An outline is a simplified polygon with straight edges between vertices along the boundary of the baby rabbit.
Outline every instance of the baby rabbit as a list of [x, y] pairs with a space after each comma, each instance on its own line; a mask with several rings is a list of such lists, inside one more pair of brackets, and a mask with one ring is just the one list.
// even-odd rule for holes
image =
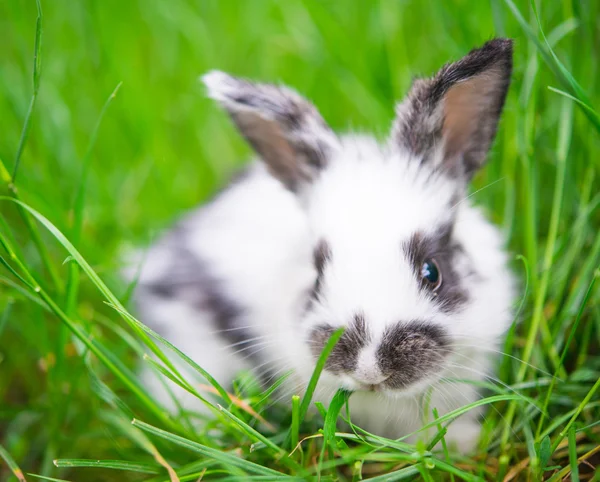
[[[498, 343], [511, 323], [514, 287], [501, 234], [471, 202], [466, 192], [471, 177], [480, 169], [493, 142], [510, 81], [512, 65], [512, 40], [495, 39], [443, 68], [433, 78], [416, 80], [404, 101], [398, 104], [389, 139], [383, 144], [368, 136], [335, 135], [311, 103], [287, 87], [249, 82], [214, 70], [203, 77], [210, 96], [226, 110], [236, 127], [257, 153], [259, 160], [211, 202], [186, 216], [148, 251], [135, 296], [142, 320], [155, 328], [226, 386], [241, 368], [253, 369], [266, 382], [290, 370], [283, 393], [301, 393], [329, 336], [340, 326], [346, 329], [326, 363], [314, 398], [325, 401], [341, 386], [354, 392], [350, 399], [351, 421], [371, 432], [395, 439], [418, 430], [436, 407], [441, 415], [477, 399], [477, 387], [463, 380], [479, 381], [488, 375]], [[465, 451], [471, 448], [479, 436], [478, 414], [472, 410], [451, 424], [446, 438]], [[166, 399], [166, 391], [151, 372], [143, 376], [156, 397]]]

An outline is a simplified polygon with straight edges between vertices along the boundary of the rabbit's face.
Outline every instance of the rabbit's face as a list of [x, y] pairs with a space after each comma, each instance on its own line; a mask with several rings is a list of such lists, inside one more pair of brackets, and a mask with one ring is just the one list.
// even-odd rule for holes
[[326, 370], [335, 383], [352, 390], [361, 389], [392, 392], [427, 383], [442, 373], [445, 359], [451, 352], [453, 332], [464, 330], [463, 308], [470, 302], [466, 282], [474, 274], [463, 248], [453, 237], [456, 210], [463, 195], [461, 185], [445, 175], [415, 161], [411, 156], [396, 149], [380, 148], [373, 140], [352, 137], [341, 140], [341, 148], [306, 195], [307, 211], [314, 241], [315, 283], [310, 291], [300, 326], [314, 356], [318, 356], [332, 333], [342, 325], [346, 330], [327, 360]]
[[396, 117], [389, 140], [383, 147], [368, 138], [335, 136], [312, 105], [290, 89], [266, 84], [254, 84], [216, 71], [205, 76], [210, 95], [223, 105], [243, 135], [257, 152], [273, 176], [296, 195], [306, 210], [313, 237], [315, 281], [298, 323], [307, 349], [316, 360], [331, 334], [341, 325], [346, 329], [326, 364], [327, 377], [337, 386], [400, 393], [423, 387], [442, 374], [445, 361], [453, 354], [453, 339], [470, 331], [477, 334], [484, 330], [482, 299], [492, 307], [494, 276], [480, 267], [501, 250], [498, 246], [481, 253], [468, 233], [457, 236], [458, 220], [469, 179], [483, 164], [493, 140], [509, 84], [512, 64], [512, 42], [497, 38], [457, 62], [443, 67], [432, 79], [416, 79], [406, 99], [396, 107]]

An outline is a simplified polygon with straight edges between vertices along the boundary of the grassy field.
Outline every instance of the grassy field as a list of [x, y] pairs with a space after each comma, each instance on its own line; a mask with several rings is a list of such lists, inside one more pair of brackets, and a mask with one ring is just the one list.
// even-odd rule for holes
[[[42, 0], [42, 16], [33, 0], [0, 1], [0, 256], [0, 466], [0, 480], [150, 481], [286, 479], [377, 480], [600, 480], [600, 301], [600, 243], [600, 2], [594, 0], [514, 1], [277, 1]], [[224, 114], [206, 97], [197, 77], [213, 67], [248, 77], [288, 83], [313, 100], [333, 128], [372, 131], [384, 137], [392, 120], [394, 102], [404, 96], [414, 75], [430, 73], [495, 35], [515, 38], [514, 80], [489, 165], [474, 181], [475, 198], [505, 230], [522, 284], [518, 323], [508, 336], [497, 377], [484, 386], [486, 413], [478, 453], [471, 457], [429, 452], [429, 447], [335, 431], [333, 424], [346, 395], [338, 393], [324, 419], [302, 420], [303, 403], [284, 399], [279, 408], [265, 411], [270, 396], [250, 387], [228, 401], [225, 393], [213, 422], [200, 431], [192, 428], [188, 414], [170, 417], [145, 392], [136, 379], [136, 366], [147, 362], [200, 397], [207, 393], [182, 378], [163, 355], [165, 348], [124, 312], [129, 290], [118, 278], [118, 251], [125, 244], [144, 244], [189, 208], [210, 197], [251, 154]], [[237, 398], [252, 406], [268, 420], [257, 419]]]

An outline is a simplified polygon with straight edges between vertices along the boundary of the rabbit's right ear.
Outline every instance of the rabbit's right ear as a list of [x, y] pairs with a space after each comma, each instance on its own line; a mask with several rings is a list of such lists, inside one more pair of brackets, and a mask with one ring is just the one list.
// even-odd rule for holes
[[269, 84], [258, 84], [234, 77], [219, 71], [213, 71], [203, 76], [203, 80], [208, 89], [209, 96], [219, 102], [230, 115], [238, 129], [266, 164], [273, 175], [277, 178], [290, 190], [297, 191], [302, 184], [311, 181], [326, 164], [329, 155], [338, 145], [337, 137], [324, 121], [314, 106], [290, 89]]
[[432, 79], [417, 79], [407, 97], [396, 109], [397, 115], [393, 128], [392, 138], [394, 143], [409, 152], [459, 178], [468, 179], [484, 164], [487, 153], [494, 139], [510, 81], [512, 66], [512, 41], [508, 39], [495, 39], [472, 51], [459, 61], [445, 65]]

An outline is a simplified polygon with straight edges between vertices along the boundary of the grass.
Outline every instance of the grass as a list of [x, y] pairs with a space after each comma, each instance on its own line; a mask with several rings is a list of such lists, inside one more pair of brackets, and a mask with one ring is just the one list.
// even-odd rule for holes
[[[600, 4], [591, 0], [455, 2], [345, 2], [287, 1], [194, 2], [26, 0], [0, 3], [0, 91], [0, 421], [0, 480], [142, 481], [227, 480], [454, 480], [600, 480], [600, 190], [600, 95], [599, 80]], [[347, 416], [344, 406], [349, 395], [340, 391], [332, 401], [295, 397], [270, 407], [277, 394], [240, 379], [229, 394], [207, 375], [208, 386], [196, 387], [173, 365], [170, 355], [192, 362], [126, 312], [129, 289], [118, 279], [118, 251], [125, 243], [146, 244], [182, 212], [209, 198], [249, 156], [249, 150], [222, 113], [204, 95], [197, 76], [215, 67], [245, 76], [286, 82], [312, 98], [333, 128], [373, 131], [382, 138], [389, 131], [394, 102], [404, 95], [414, 74], [429, 74], [495, 34], [516, 39], [514, 80], [489, 166], [474, 180], [473, 197], [506, 232], [522, 284], [518, 323], [507, 336], [496, 379], [483, 383], [484, 397], [478, 404], [488, 406], [477, 453], [466, 458], [446, 450], [444, 430], [455, 414], [431, 417], [432, 443], [416, 446], [371, 435], [354, 426], [347, 432], [336, 431], [335, 419]], [[199, 430], [191, 413], [169, 414], [143, 390], [135, 367], [145, 362], [205, 403], [209, 392], [220, 394], [211, 419]], [[308, 405], [315, 402], [322, 416], [306, 417]], [[442, 452], [429, 450], [439, 440]]]

